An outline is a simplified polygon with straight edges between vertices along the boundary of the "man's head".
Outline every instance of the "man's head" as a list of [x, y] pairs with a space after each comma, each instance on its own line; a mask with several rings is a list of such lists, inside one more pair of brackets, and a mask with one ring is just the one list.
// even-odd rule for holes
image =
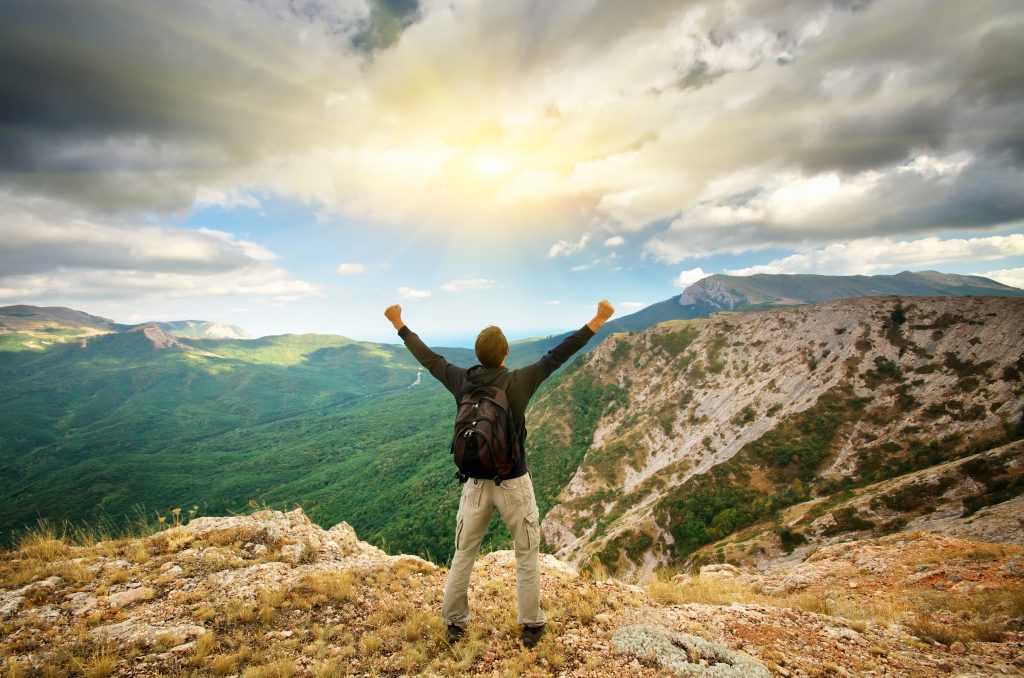
[[509, 350], [508, 343], [501, 329], [496, 326], [489, 326], [480, 332], [475, 342], [475, 353], [482, 366], [490, 368], [499, 366], [508, 354]]

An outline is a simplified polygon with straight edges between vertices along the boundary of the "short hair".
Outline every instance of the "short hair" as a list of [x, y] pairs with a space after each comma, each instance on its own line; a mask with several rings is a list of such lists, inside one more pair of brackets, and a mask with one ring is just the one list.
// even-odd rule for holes
[[478, 334], [475, 345], [475, 352], [478, 359], [484, 367], [492, 368], [499, 366], [509, 352], [508, 342], [501, 329], [496, 326], [488, 326]]

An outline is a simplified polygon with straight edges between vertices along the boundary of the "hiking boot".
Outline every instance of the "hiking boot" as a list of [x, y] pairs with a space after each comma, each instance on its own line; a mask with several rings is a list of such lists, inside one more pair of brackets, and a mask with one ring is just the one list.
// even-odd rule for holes
[[528, 626], [523, 628], [522, 635], [522, 643], [528, 648], [533, 648], [540, 640], [546, 630], [546, 625], [532, 627]]
[[449, 644], [454, 644], [461, 640], [465, 633], [465, 629], [456, 625], [447, 625], [447, 640]]

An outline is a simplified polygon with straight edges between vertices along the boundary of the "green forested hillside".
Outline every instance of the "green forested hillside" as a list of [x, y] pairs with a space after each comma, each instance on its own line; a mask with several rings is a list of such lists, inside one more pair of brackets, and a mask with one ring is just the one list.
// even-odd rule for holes
[[[301, 504], [325, 526], [345, 519], [367, 538], [397, 551], [421, 553], [443, 561], [450, 553], [451, 533], [459, 490], [448, 448], [454, 401], [426, 372], [414, 387], [419, 366], [403, 346], [364, 343], [337, 336], [290, 335], [248, 340], [195, 340], [161, 349], [139, 331], [92, 337], [85, 346], [61, 343], [43, 351], [0, 352], [0, 523], [4, 539], [39, 518], [85, 522], [194, 505], [202, 515], [244, 510], [251, 501], [279, 507]], [[555, 341], [549, 338], [515, 343], [508, 364], [515, 366], [536, 360]], [[438, 349], [453, 362], [467, 366], [476, 362], [471, 349]], [[503, 543], [508, 534], [495, 530], [492, 543]]]

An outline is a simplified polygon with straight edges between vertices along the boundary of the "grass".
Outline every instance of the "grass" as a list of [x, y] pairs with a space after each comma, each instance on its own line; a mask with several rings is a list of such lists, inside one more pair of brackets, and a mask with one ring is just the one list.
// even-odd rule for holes
[[645, 589], [652, 600], [660, 604], [670, 605], [694, 603], [717, 605], [728, 605], [734, 603], [752, 603], [764, 599], [747, 586], [729, 577], [699, 575], [691, 577], [684, 577], [678, 581], [671, 581], [662, 574], [648, 582]]

